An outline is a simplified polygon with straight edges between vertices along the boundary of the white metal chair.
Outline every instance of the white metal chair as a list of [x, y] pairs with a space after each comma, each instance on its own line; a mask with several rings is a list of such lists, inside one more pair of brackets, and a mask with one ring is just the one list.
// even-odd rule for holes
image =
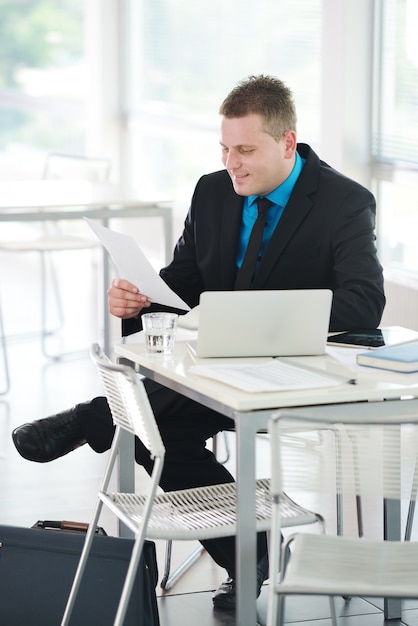
[[[61, 626], [68, 625], [91, 547], [94, 529], [97, 525], [103, 506], [108, 507], [135, 535], [134, 547], [114, 625], [118, 626], [122, 624], [145, 538], [154, 539], [164, 539], [195, 540], [234, 535], [236, 531], [235, 498], [235, 484], [231, 483], [157, 494], [158, 486], [164, 462], [165, 449], [142, 381], [130, 367], [111, 363], [96, 343], [92, 348], [92, 356], [97, 365], [116, 427], [115, 435], [94, 513], [89, 529]], [[117, 459], [120, 437], [123, 430], [136, 435], [150, 451], [154, 464], [148, 489], [141, 494], [129, 493], [108, 493], [108, 487]], [[322, 523], [321, 516], [299, 506], [284, 495], [281, 506], [282, 526]], [[256, 490], [257, 531], [269, 530], [271, 513], [270, 484], [269, 479], [259, 479]]]
[[415, 513], [416, 503], [418, 492], [418, 456], [415, 463], [415, 464], [413, 481], [411, 491], [406, 523], [405, 528], [404, 540], [409, 541], [411, 540], [413, 524], [414, 520]]
[[[165, 591], [170, 590], [176, 583], [199, 559], [204, 552], [203, 546], [197, 546], [193, 552], [189, 555], [172, 571], [172, 562], [173, 544], [172, 540], [168, 540], [166, 544], [164, 568], [160, 586]], [[315, 450], [319, 444], [320, 440], [327, 432], [331, 433], [335, 440], [336, 452], [336, 462], [338, 465], [339, 452], [341, 443], [338, 429], [330, 429], [327, 425], [322, 433], [317, 433], [318, 436], [316, 441], [311, 441], [308, 445]], [[341, 493], [336, 493], [336, 530], [338, 535], [343, 535], [343, 521], [344, 505]], [[356, 496], [356, 510], [358, 534], [359, 537], [363, 536], [363, 517], [361, 496]], [[406, 530], [410, 537], [412, 526], [414, 510], [414, 501], [411, 500], [410, 508]], [[226, 435], [228, 434], [224, 432], [225, 440], [225, 455], [220, 462], [225, 463], [229, 460], [230, 452], [228, 441]], [[415, 488], [418, 489], [418, 461], [417, 459], [416, 481]], [[213, 450], [216, 455], [217, 441], [216, 436], [213, 443]], [[267, 434], [266, 431], [260, 431], [259, 436]]]
[[[64, 324], [64, 312], [62, 306], [58, 281], [52, 257], [53, 253], [61, 251], [77, 251], [85, 249], [92, 249], [100, 246], [97, 238], [74, 232], [74, 222], [72, 222], [73, 233], [67, 223], [56, 221], [40, 221], [39, 234], [29, 239], [0, 241], [0, 250], [14, 253], [35, 252], [40, 254], [41, 268], [41, 343], [43, 353], [50, 358], [59, 358], [63, 354], [52, 354], [48, 351], [47, 338], [59, 330]], [[108, 181], [110, 174], [111, 164], [108, 159], [83, 157], [53, 153], [48, 155], [45, 163], [43, 179], [80, 180], [101, 183]], [[53, 330], [48, 328], [48, 273], [50, 277], [51, 286], [55, 301], [58, 320], [58, 327]]]
[[[284, 625], [285, 597], [289, 595], [324, 595], [330, 597], [330, 609], [333, 626], [339, 623], [334, 600], [335, 596], [365, 596], [393, 598], [418, 598], [418, 543], [413, 541], [405, 542], [362, 537], [321, 535], [298, 532], [289, 536], [282, 546], [276, 541], [281, 528], [280, 505], [282, 490], [290, 488], [314, 493], [337, 492], [345, 496], [360, 496], [374, 505], [377, 500], [383, 511], [383, 499], [409, 501], [411, 497], [416, 497], [416, 490], [411, 489], [418, 446], [418, 415], [404, 419], [404, 423], [396, 416], [363, 416], [359, 407], [357, 416], [335, 425], [343, 438], [340, 457], [337, 464], [337, 476], [330, 476], [329, 449], [324, 451], [324, 463], [310, 464], [302, 446], [297, 450], [294, 446], [291, 454], [286, 454], [286, 429], [298, 423], [303, 423], [303, 419], [280, 411], [271, 421], [270, 427], [273, 463], [271, 481], [273, 504], [270, 555], [270, 581], [268, 595], [267, 626]], [[318, 428], [324, 429], [324, 422], [318, 422]], [[315, 428], [311, 421], [308, 427]]]

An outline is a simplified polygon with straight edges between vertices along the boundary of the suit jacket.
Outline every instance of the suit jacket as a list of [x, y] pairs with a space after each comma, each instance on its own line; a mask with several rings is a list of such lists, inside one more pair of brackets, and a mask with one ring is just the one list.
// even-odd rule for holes
[[[331, 331], [378, 327], [385, 304], [382, 268], [377, 258], [375, 243], [375, 199], [367, 189], [338, 172], [322, 161], [307, 144], [298, 144], [298, 152], [306, 161], [281, 218], [266, 248], [253, 284], [253, 289], [282, 289], [327, 288], [333, 290], [333, 299], [330, 326]], [[243, 197], [236, 194], [229, 175], [225, 169], [202, 177], [197, 183], [182, 234], [176, 245], [172, 262], [160, 272], [161, 277], [190, 307], [198, 305], [200, 293], [207, 290], [233, 290], [236, 271], [236, 256], [243, 206]], [[122, 333], [127, 335], [140, 329], [140, 320], [123, 320]], [[153, 304], [151, 310], [162, 310], [166, 308]], [[309, 324], [309, 310], [306, 314]]]

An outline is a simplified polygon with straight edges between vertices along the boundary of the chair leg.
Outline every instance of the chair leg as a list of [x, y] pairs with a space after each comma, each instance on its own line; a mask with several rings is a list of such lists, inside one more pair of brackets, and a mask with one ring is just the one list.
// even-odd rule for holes
[[63, 327], [64, 323], [64, 315], [58, 280], [55, 267], [52, 259], [49, 259], [50, 263], [50, 268], [51, 282], [55, 300], [57, 313], [58, 313], [58, 327], [52, 330], [48, 330], [47, 317], [48, 303], [47, 299], [48, 293], [47, 287], [48, 281], [48, 253], [42, 252], [41, 255], [41, 345], [43, 354], [48, 358], [55, 359], [60, 358], [61, 354], [52, 354], [48, 352], [47, 345], [47, 337], [53, 334]]
[[[342, 536], [343, 534], [343, 496], [339, 493], [339, 489], [337, 487], [336, 505], [337, 527], [337, 535]], [[361, 496], [357, 495], [355, 498], [358, 534], [359, 537], [362, 537], [364, 533], [363, 518], [362, 501]], [[337, 431], [335, 432], [336, 446], [336, 468], [338, 474], [340, 463], [341, 465], [342, 452], [341, 433]], [[350, 439], [352, 453], [354, 461], [356, 460], [357, 452], [356, 442]], [[358, 487], [359, 478], [358, 473], [355, 469], [355, 477], [356, 487]], [[358, 464], [354, 463], [354, 467], [356, 468]]]
[[414, 515], [415, 511], [415, 500], [411, 500], [409, 504], [406, 526], [405, 531], [405, 535], [404, 540], [406, 541], [410, 541], [411, 537], [413, 522]]
[[285, 596], [281, 595], [279, 595], [277, 599], [277, 610], [278, 620], [277, 622], [279, 626], [284, 626], [285, 612]]
[[[337, 494], [336, 498], [337, 504], [337, 535], [342, 536], [343, 534], [343, 497], [337, 485]], [[364, 532], [363, 521], [362, 501], [361, 496], [357, 495], [355, 497], [358, 533], [358, 537], [362, 537]], [[342, 450], [341, 435], [337, 430], [336, 435], [336, 455], [337, 473], [341, 464]], [[333, 597], [330, 597], [330, 603], [333, 626], [337, 624], [337, 618], [335, 612], [335, 601]], [[350, 439], [353, 457], [354, 461], [357, 457], [357, 450], [355, 442]], [[358, 488], [359, 479], [357, 467], [357, 463], [354, 463], [355, 471], [355, 477], [356, 485]], [[351, 599], [351, 597], [347, 595], [342, 595], [343, 599], [347, 601]], [[359, 493], [359, 489], [357, 489], [355, 493]]]
[[[356, 494], [361, 493], [360, 486], [360, 481], [358, 463], [358, 451], [356, 441], [352, 441], [352, 446], [354, 462], [354, 474]], [[363, 528], [362, 505], [361, 495], [356, 495], [355, 501], [356, 501], [357, 522], [358, 526], [358, 536], [361, 537], [363, 536]]]
[[[48, 337], [55, 334], [64, 327], [65, 321], [64, 309], [62, 301], [57, 272], [53, 259], [49, 257], [50, 253], [41, 252], [41, 257], [41, 282], [41, 347], [43, 355], [49, 359], [58, 360], [66, 356], [72, 356], [78, 354], [84, 354], [85, 350], [83, 349], [65, 352], [51, 353], [48, 349]], [[48, 328], [47, 312], [48, 310], [48, 264], [49, 266], [49, 275], [51, 286], [51, 290], [54, 294], [55, 306], [58, 318], [58, 325], [53, 329]]]
[[113, 626], [123, 626], [125, 620], [125, 616], [128, 608], [128, 604], [130, 599], [136, 573], [137, 573], [144, 543], [144, 533], [139, 534], [141, 535], [136, 536], [131, 558], [121, 596]]
[[170, 575], [172, 551], [172, 540], [168, 540], [166, 544], [166, 552], [164, 573], [161, 581], [160, 586], [164, 591], [168, 591], [183, 574], [196, 562], [204, 551], [204, 547], [200, 545], [195, 549], [191, 555], [187, 557], [175, 571]]
[[330, 606], [331, 616], [332, 626], [338, 626], [338, 620], [335, 603], [335, 597], [333, 596], [329, 596], [329, 600]]
[[356, 496], [356, 505], [357, 517], [358, 531], [358, 535], [359, 537], [363, 537], [364, 533], [363, 520], [362, 505], [362, 501], [361, 496]]
[[[279, 572], [278, 577], [281, 582], [286, 570], [290, 554], [290, 549], [289, 545], [294, 541], [291, 535], [288, 539], [281, 539], [279, 552], [277, 555], [277, 546], [272, 549], [276, 556], [272, 555], [270, 566], [271, 569], [273, 567], [275, 572]], [[273, 626], [284, 626], [285, 622], [285, 607], [286, 595], [279, 593], [280, 594], [275, 593], [269, 600], [273, 603], [268, 608], [268, 616], [271, 620], [267, 622]], [[274, 580], [272, 577], [269, 584], [277, 584], [272, 582]], [[273, 560], [279, 558], [279, 564]]]
[[335, 453], [336, 469], [337, 482], [336, 489], [336, 513], [337, 533], [338, 537], [343, 535], [343, 498], [338, 487], [338, 480], [339, 468], [341, 464], [342, 452], [341, 434], [338, 428], [334, 431], [335, 443]]
[[65, 610], [60, 626], [68, 626], [82, 579], [90, 552], [95, 532], [100, 516], [103, 504], [99, 498], [97, 501], [93, 519], [88, 528], [80, 559]]
[[[83, 576], [91, 549], [96, 529], [98, 525], [103, 506], [103, 500], [98, 496], [95, 507], [93, 517], [88, 528], [80, 558], [62, 619], [60, 626], [68, 626], [73, 610]], [[100, 489], [100, 493], [105, 493], [108, 487], [112, 474], [119, 448], [121, 434], [121, 430], [117, 428], [114, 438], [114, 446], [112, 447], [107, 466]], [[132, 563], [132, 557], [128, 569], [129, 573]], [[124, 593], [127, 580], [125, 580]], [[133, 549], [135, 550], [136, 544]]]
[[411, 537], [414, 517], [418, 486], [418, 457], [416, 457], [415, 465], [409, 505], [406, 524], [404, 540], [406, 541], [410, 541]]
[[0, 396], [8, 392], [10, 388], [10, 375], [8, 359], [7, 346], [2, 314], [1, 303], [0, 304], [0, 339], [2, 347], [3, 359], [3, 365], [5, 377], [5, 384], [4, 388], [0, 392]]

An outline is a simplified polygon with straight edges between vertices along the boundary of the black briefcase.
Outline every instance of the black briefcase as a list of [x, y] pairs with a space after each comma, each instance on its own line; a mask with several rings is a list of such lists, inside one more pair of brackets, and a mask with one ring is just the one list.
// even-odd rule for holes
[[[59, 626], [62, 618], [85, 538], [85, 533], [56, 530], [43, 530], [41, 526], [29, 528], [0, 525], [0, 624], [6, 626], [22, 626], [26, 625]], [[91, 551], [71, 619], [71, 625], [78, 626], [112, 626], [115, 616], [127, 570], [134, 541], [130, 539], [106, 536], [99, 528], [94, 537]], [[147, 540], [144, 545], [143, 555], [136, 577], [124, 625], [129, 626], [159, 626], [157, 603], [155, 589], [158, 578], [155, 544]]]

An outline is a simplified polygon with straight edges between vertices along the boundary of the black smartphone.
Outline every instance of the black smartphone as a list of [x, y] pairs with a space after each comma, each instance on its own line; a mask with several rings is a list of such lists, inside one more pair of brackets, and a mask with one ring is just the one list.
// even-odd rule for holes
[[392, 326], [376, 329], [361, 329], [328, 335], [327, 345], [345, 346], [350, 347], [363, 347], [371, 349], [403, 343], [418, 339], [418, 332], [399, 326]]

